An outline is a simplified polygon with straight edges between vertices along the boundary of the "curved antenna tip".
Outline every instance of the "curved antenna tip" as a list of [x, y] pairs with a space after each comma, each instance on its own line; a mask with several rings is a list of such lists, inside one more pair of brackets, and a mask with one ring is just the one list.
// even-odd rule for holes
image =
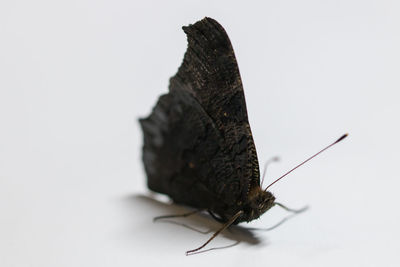
[[341, 141], [347, 137], [348, 135], [348, 133], [346, 133], [343, 135], [336, 141], [333, 143], [335, 144]]

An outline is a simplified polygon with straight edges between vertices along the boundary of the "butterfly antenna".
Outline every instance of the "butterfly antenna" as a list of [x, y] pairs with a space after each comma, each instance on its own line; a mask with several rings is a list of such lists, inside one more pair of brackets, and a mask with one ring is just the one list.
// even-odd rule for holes
[[289, 174], [296, 169], [304, 164], [318, 155], [334, 145], [338, 143], [344, 139], [349, 135], [347, 133], [343, 135], [338, 139], [334, 142], [318, 152], [301, 163], [283, 175], [277, 179], [269, 185], [267, 187], [264, 191], [267, 191], [267, 189], [280, 180]]

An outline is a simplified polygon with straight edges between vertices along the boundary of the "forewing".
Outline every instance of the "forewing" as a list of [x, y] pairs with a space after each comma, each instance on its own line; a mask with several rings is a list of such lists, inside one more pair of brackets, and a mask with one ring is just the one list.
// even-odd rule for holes
[[220, 24], [211, 18], [206, 18], [183, 29], [188, 39], [188, 47], [182, 64], [177, 73], [170, 81], [170, 91], [182, 89], [193, 95], [213, 122], [223, 140], [223, 149], [235, 169], [234, 174], [228, 182], [236, 181], [240, 183], [241, 196], [245, 198], [251, 187], [259, 185], [259, 172], [257, 156], [248, 120], [244, 93], [237, 62], [228, 36]]

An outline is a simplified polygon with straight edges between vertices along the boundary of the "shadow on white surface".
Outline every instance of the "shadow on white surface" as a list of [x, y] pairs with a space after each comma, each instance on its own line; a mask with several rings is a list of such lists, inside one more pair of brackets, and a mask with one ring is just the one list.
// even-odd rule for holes
[[[137, 219], [137, 210], [145, 210], [149, 213], [156, 214], [156, 216], [163, 215], [170, 215], [186, 213], [190, 211], [188, 207], [182, 206], [167, 202], [161, 201], [150, 195], [137, 194], [123, 198], [123, 202], [125, 206], [129, 211], [131, 216]], [[216, 221], [206, 213], [199, 213], [184, 218], [164, 219], [158, 220], [153, 224], [173, 224], [200, 233], [206, 237], [194, 244], [194, 246], [200, 246], [202, 242], [208, 238], [223, 225]], [[221, 246], [214, 246], [219, 243], [212, 241], [205, 249], [193, 254], [203, 253], [208, 251], [228, 248], [236, 246], [242, 243], [258, 246], [263, 246], [268, 245], [266, 237], [260, 238], [256, 236], [253, 230], [258, 230], [253, 228], [251, 229], [238, 225], [233, 225], [219, 235], [234, 242], [232, 244]], [[181, 233], [180, 235], [193, 239], [190, 235], [186, 235], [184, 231], [176, 231], [176, 233]], [[140, 229], [140, 231], [153, 231], [155, 228], [150, 226], [146, 229]], [[165, 228], [166, 234], [170, 231]]]

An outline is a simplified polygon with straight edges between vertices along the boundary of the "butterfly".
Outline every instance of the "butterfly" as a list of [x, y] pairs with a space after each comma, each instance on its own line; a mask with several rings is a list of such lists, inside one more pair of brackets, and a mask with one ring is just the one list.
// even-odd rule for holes
[[204, 247], [215, 236], [230, 225], [242, 222], [249, 222], [260, 217], [264, 213], [275, 205], [285, 206], [276, 202], [272, 193], [261, 188], [258, 158], [248, 118], [244, 93], [238, 66], [230, 40], [223, 27], [213, 19], [207, 17], [182, 29], [187, 34], [188, 46], [183, 61], [176, 74], [170, 79], [169, 92], [160, 97], [149, 117], [139, 120], [144, 134], [143, 159], [149, 190], [168, 195], [176, 203], [191, 206], [200, 211], [206, 210], [217, 220], [224, 223], [223, 227], [219, 230], [202, 246], [187, 253], [194, 252]]

